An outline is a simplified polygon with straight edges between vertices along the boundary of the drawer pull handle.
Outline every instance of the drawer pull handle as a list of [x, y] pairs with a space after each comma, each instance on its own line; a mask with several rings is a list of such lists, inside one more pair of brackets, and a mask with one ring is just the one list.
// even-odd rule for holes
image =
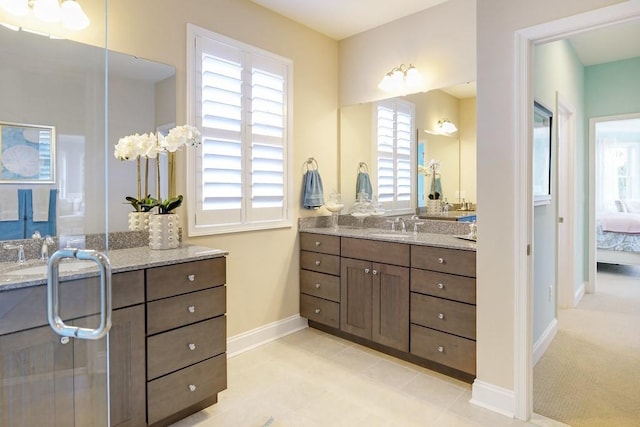
[[187, 276], [189, 281], [192, 282], [196, 281], [195, 280], [195, 275], [193, 274], [191, 274]]
[[446, 261], [442, 258], [438, 258], [438, 263], [440, 264], [444, 264], [445, 262]]
[[364, 270], [365, 274], [367, 274], [371, 271], [370, 270], [369, 268], [365, 268]]
[[445, 287], [446, 286], [442, 283], [438, 283], [438, 286], [437, 284], [438, 289], [444, 289]]
[[321, 310], [318, 308], [315, 309], [315, 314], [320, 314]]
[[193, 306], [189, 306], [188, 309], [188, 311], [191, 313], [195, 313], [196, 309], [195, 311], [195, 306], [191, 305]]
[[375, 270], [372, 270], [372, 274], [375, 275], [377, 275], [378, 271], [377, 273], [377, 270], [373, 269]]
[[315, 286], [316, 289], [318, 289], [322, 286], [321, 285], [320, 283], [316, 283]]
[[316, 260], [315, 263], [316, 266], [320, 266], [321, 262], [320, 260]]
[[443, 346], [439, 346], [437, 349], [438, 352], [443, 353], [444, 353], [444, 348]]
[[197, 388], [196, 385], [191, 384], [189, 385], [189, 389], [191, 392], [195, 392]]
[[321, 242], [320, 241], [316, 241], [315, 244], [316, 248], [317, 247], [321, 245]]
[[70, 342], [70, 338], [66, 336], [62, 336], [60, 340], [61, 344], [68, 344]]
[[443, 320], [445, 317], [444, 313], [439, 313], [438, 315], [438, 319]]
[[188, 344], [189, 350], [194, 351], [196, 349], [196, 345], [194, 343], [190, 343]]

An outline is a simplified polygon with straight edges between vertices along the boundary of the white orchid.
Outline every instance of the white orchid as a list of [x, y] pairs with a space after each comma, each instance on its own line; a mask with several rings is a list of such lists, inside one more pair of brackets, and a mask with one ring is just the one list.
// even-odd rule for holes
[[138, 158], [139, 154], [137, 142], [138, 134], [122, 137], [115, 146], [114, 155], [116, 158], [122, 161], [127, 160], [134, 160]]
[[158, 141], [160, 148], [164, 151], [175, 152], [183, 146], [190, 145], [195, 147], [199, 145], [200, 143], [201, 134], [197, 128], [187, 125], [175, 127], [169, 131], [166, 137], [160, 135]]

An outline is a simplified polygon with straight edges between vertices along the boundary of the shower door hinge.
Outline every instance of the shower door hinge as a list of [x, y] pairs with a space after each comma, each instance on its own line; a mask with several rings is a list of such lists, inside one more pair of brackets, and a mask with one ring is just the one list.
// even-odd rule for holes
[[531, 255], [531, 244], [527, 244], [527, 250], [526, 248], [527, 256], [529, 256]]

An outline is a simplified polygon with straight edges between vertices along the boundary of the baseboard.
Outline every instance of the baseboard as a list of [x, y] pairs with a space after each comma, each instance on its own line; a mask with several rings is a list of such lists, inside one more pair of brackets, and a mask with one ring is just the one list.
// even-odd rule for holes
[[296, 315], [280, 320], [234, 336], [227, 339], [227, 357], [232, 357], [287, 335], [308, 327], [308, 323], [306, 318], [302, 318], [298, 313]]
[[498, 413], [510, 418], [514, 418], [515, 402], [514, 390], [505, 389], [476, 379], [472, 386], [472, 396], [470, 403]]
[[574, 297], [574, 307], [576, 307], [583, 297], [586, 291], [586, 282], [582, 282], [578, 288], [575, 292]]
[[555, 317], [538, 340], [534, 343], [533, 350], [533, 362], [534, 366], [536, 365], [542, 356], [546, 351], [555, 336], [556, 336], [558, 328], [558, 322]]

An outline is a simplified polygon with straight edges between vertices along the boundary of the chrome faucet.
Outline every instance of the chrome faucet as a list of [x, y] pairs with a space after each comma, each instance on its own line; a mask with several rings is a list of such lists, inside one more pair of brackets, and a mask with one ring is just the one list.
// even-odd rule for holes
[[18, 245], [4, 244], [3, 247], [5, 249], [17, 249], [18, 253], [17, 259], [17, 263], [21, 264], [25, 263], [26, 259], [25, 260], [24, 246], [20, 244]]
[[397, 217], [395, 221], [397, 222], [395, 223], [401, 224], [400, 232], [404, 233], [406, 232], [406, 225], [405, 220], [401, 217]]

